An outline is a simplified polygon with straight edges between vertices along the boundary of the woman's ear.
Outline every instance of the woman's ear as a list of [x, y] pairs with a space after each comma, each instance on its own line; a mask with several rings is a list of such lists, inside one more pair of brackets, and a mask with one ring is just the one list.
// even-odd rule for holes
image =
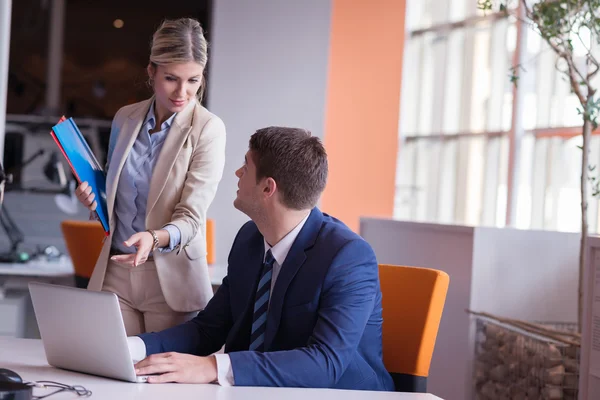
[[150, 63], [149, 63], [147, 67], [147, 72], [150, 80], [153, 80], [156, 73], [156, 67]]

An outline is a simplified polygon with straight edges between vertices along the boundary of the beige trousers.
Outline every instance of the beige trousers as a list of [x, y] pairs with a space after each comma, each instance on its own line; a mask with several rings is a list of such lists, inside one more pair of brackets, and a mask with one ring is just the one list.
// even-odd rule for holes
[[150, 260], [137, 267], [131, 267], [119, 264], [109, 260], [103, 285], [102, 290], [115, 293], [118, 297], [127, 335], [132, 336], [147, 332], [157, 332], [178, 325], [195, 317], [197, 312], [186, 313], [173, 311], [166, 302], [161, 288], [154, 261]]

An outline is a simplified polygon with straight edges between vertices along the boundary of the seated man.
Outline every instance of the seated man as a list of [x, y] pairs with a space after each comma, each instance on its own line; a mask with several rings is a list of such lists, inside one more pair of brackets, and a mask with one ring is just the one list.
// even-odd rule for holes
[[[382, 362], [382, 312], [377, 260], [369, 244], [339, 221], [323, 213], [315, 206], [325, 186], [328, 172], [327, 156], [320, 140], [301, 129], [272, 127], [259, 130], [252, 136], [243, 166], [236, 171], [239, 189], [233, 205], [251, 218], [238, 232], [228, 258], [228, 275], [208, 305], [191, 321], [157, 333], [148, 333], [129, 339], [134, 360], [150, 355], [135, 365], [138, 375], [161, 374], [149, 378], [149, 382], [219, 383], [223, 385], [304, 387], [376, 390], [394, 390], [393, 383]], [[224, 345], [226, 354], [211, 355]]]

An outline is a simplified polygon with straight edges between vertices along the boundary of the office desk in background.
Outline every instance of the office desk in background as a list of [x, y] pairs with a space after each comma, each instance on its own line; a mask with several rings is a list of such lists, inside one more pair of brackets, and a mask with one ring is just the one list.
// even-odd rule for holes
[[[40, 258], [33, 259], [26, 263], [0, 263], [0, 336], [15, 337], [39, 337], [35, 320], [30, 302], [28, 290], [28, 283], [34, 281], [71, 286], [75, 286], [74, 277], [74, 269], [69, 257], [63, 255], [59, 259], [51, 260]], [[209, 275], [214, 289], [218, 288], [226, 274], [227, 266], [216, 264], [209, 266]]]
[[[223, 387], [213, 384], [200, 385], [182, 384], [137, 384], [57, 369], [48, 365], [41, 340], [0, 338], [0, 368], [8, 368], [18, 373], [26, 381], [49, 380], [71, 385], [82, 385], [92, 391], [92, 399], [142, 399], [147, 400], [160, 399], [229, 400], [237, 399], [254, 400], [304, 400], [308, 399], [339, 400], [442, 400], [436, 396], [429, 394], [382, 392], [334, 390], [325, 389], [274, 388], [252, 387]], [[72, 399], [78, 396], [71, 394], [56, 395], [56, 399]], [[34, 395], [39, 396], [48, 393], [49, 389], [34, 389]]]
[[32, 281], [74, 286], [74, 274], [72, 265], [69, 257], [63, 256], [55, 260], [49, 261], [44, 258], [33, 259], [26, 263], [0, 263], [0, 336], [17, 337], [39, 337], [28, 292], [28, 283]]
[[44, 257], [34, 258], [27, 262], [23, 263], [0, 263], [0, 276], [43, 276], [56, 277], [73, 275], [74, 272], [70, 257], [63, 255], [55, 260], [48, 260]]
[[[25, 263], [0, 263], [0, 290], [2, 290], [4, 284], [11, 280], [19, 278], [44, 278], [52, 280], [68, 279], [72, 279], [74, 275], [74, 269], [69, 256], [62, 255], [59, 259], [50, 261], [43, 258], [33, 259]], [[227, 268], [226, 265], [215, 264], [208, 267], [212, 286], [219, 286], [226, 273]]]

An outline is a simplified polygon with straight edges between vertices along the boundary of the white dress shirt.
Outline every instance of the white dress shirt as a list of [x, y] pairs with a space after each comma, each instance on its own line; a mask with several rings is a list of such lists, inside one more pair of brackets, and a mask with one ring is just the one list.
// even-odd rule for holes
[[[271, 292], [272, 292], [276, 281], [282, 266], [293, 244], [302, 228], [306, 222], [310, 213], [308, 213], [302, 221], [291, 231], [275, 245], [271, 247], [264, 239], [265, 256], [270, 249], [275, 260], [272, 271]], [[230, 358], [228, 354], [217, 353], [215, 354], [218, 372], [218, 383], [222, 386], [233, 386], [235, 383]], [[144, 359], [146, 356], [146, 349], [145, 344], [141, 338], [136, 336], [132, 337], [128, 337], [128, 342], [131, 356], [134, 362]]]

